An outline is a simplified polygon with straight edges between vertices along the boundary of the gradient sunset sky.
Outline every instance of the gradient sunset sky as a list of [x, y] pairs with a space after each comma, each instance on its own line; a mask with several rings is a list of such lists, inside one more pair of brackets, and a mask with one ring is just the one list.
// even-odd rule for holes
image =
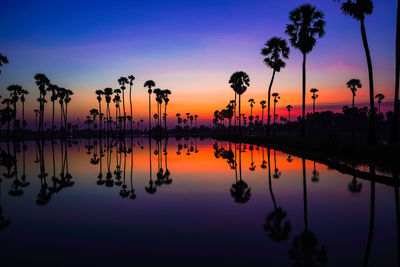
[[[0, 22], [0, 52], [9, 58], [10, 64], [3, 66], [0, 78], [0, 94], [6, 96], [6, 87], [11, 84], [20, 84], [32, 93], [28, 97], [28, 117], [33, 118], [32, 111], [37, 105], [38, 90], [35, 86], [33, 76], [37, 73], [45, 73], [53, 83], [75, 91], [71, 104], [71, 121], [75, 122], [78, 116], [82, 119], [91, 108], [98, 108], [94, 90], [109, 87], [118, 88], [117, 78], [133, 74], [136, 78], [133, 91], [134, 120], [147, 118], [147, 90], [142, 87], [147, 79], [153, 79], [159, 88], [172, 90], [168, 119], [175, 122], [175, 114], [188, 112], [199, 115], [203, 123], [210, 124], [213, 110], [224, 108], [234, 94], [228, 83], [230, 75], [237, 70], [247, 71], [251, 80], [251, 85], [243, 96], [244, 112], [249, 113], [248, 98], [254, 98], [257, 102], [255, 114], [261, 114], [259, 102], [265, 98], [272, 71], [264, 65], [260, 50], [268, 39], [274, 36], [287, 38], [284, 33], [290, 11], [306, 2], [297, 0], [261, 1], [210, 0], [202, 1], [74, 1], [17, 1], [3, 0]], [[339, 110], [342, 106], [351, 104], [351, 92], [344, 84], [351, 78], [360, 78], [363, 84], [356, 98], [358, 106], [365, 105], [368, 100], [368, 87], [366, 61], [362, 45], [359, 22], [341, 13], [339, 5], [331, 0], [313, 0], [308, 2], [316, 6], [325, 13], [326, 33], [308, 57], [308, 69], [307, 88], [317, 87], [320, 91], [316, 109]], [[394, 88], [395, 33], [397, 0], [380, 0], [375, 2], [374, 14], [365, 19], [374, 68], [376, 93], [385, 94], [385, 109], [391, 108]], [[272, 92], [280, 92], [281, 99], [278, 105], [278, 114], [286, 116], [285, 105], [292, 104], [297, 115], [301, 102], [301, 54], [292, 48], [286, 68], [277, 74]], [[311, 98], [309, 92], [306, 101], [311, 105]]]

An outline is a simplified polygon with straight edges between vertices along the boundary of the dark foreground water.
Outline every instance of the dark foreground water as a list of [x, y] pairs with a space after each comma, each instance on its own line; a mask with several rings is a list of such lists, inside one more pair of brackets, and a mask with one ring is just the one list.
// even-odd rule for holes
[[[264, 148], [242, 144], [235, 145], [220, 141], [191, 139], [178, 141], [170, 138], [167, 143], [151, 141], [151, 148], [147, 139], [126, 140], [122, 142], [98, 142], [82, 140], [78, 143], [63, 144], [59, 142], [53, 145], [48, 141], [45, 145], [27, 141], [25, 153], [22, 145], [1, 143], [1, 195], [0, 266], [20, 266], [127, 265], [222, 266], [226, 265], [259, 266], [398, 266], [398, 223], [396, 213], [399, 201], [394, 187], [342, 174], [323, 165]], [[370, 172], [368, 166], [360, 170]], [[15, 154], [17, 159], [16, 163], [12, 160]]]

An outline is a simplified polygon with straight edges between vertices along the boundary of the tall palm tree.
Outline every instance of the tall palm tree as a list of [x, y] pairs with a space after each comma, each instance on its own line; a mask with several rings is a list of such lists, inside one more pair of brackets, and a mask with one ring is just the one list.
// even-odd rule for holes
[[123, 120], [124, 122], [123, 133], [125, 133], [126, 125], [126, 112], [125, 107], [124, 94], [125, 88], [126, 90], [125, 84], [128, 84], [129, 82], [129, 80], [125, 77], [120, 77], [118, 80], [118, 82], [121, 86], [122, 94], [123, 110]]
[[164, 114], [164, 127], [166, 134], [167, 132], [167, 125], [166, 121], [167, 115], [167, 106], [169, 101], [169, 97], [168, 97], [171, 93], [171, 91], [167, 89], [166, 89], [162, 91], [162, 98], [164, 102], [164, 109], [165, 107]]
[[374, 145], [376, 141], [375, 124], [374, 90], [372, 61], [369, 48], [366, 32], [365, 25], [365, 16], [372, 14], [374, 6], [371, 0], [348, 0], [341, 4], [341, 9], [344, 14], [353, 17], [354, 20], [360, 21], [361, 26], [361, 30], [362, 40], [364, 48], [367, 61], [369, 79], [370, 95], [370, 110], [369, 131], [368, 142], [370, 145]]
[[37, 100], [39, 103], [39, 132], [43, 137], [44, 131], [43, 127], [44, 123], [44, 106], [46, 102], [47, 102], [45, 98], [46, 94], [46, 89], [48, 85], [49, 87], [50, 81], [46, 76], [46, 75], [39, 73], [34, 76], [35, 81], [36, 79], [36, 84], [38, 87], [40, 94], [39, 98]]
[[70, 89], [65, 89], [66, 95], [64, 100], [65, 104], [64, 119], [64, 124], [65, 128], [68, 132], [69, 129], [68, 124], [68, 105], [71, 100], [71, 95], [72, 97], [73, 93]]
[[113, 89], [111, 88], [105, 88], [104, 91], [105, 99], [107, 104], [106, 111], [106, 116], [107, 128], [108, 134], [110, 131], [110, 116], [111, 118], [109, 103], [110, 105], [111, 100], [111, 96], [113, 93]]
[[[20, 101], [21, 99], [22, 107], [22, 121], [23, 129], [23, 133], [24, 134], [27, 123], [25, 120], [25, 95], [29, 94], [29, 92], [27, 90], [23, 89], [21, 91]], [[23, 137], [25, 136], [23, 135]]]
[[[3, 64], [7, 64], [9, 63], [8, 58], [0, 53], [0, 67], [4, 66], [3, 65]], [[1, 68], [0, 70], [0, 75], [1, 73]]]
[[287, 44], [286, 40], [278, 37], [274, 37], [265, 42], [265, 47], [261, 51], [261, 55], [265, 56], [264, 61], [265, 64], [272, 69], [273, 69], [273, 73], [271, 79], [268, 90], [268, 102], [267, 131], [267, 135], [271, 134], [270, 133], [270, 101], [271, 91], [276, 72], [281, 72], [279, 71], [287, 65], [283, 60], [288, 58], [290, 50]]
[[241, 95], [248, 89], [246, 88], [250, 86], [250, 79], [247, 73], [246, 73], [242, 71], [239, 71], [232, 74], [229, 80], [231, 87], [235, 92], [235, 93], [239, 95], [239, 134], [242, 135], [241, 124], [241, 115], [240, 117], [241, 111]]
[[154, 94], [156, 94], [157, 110], [158, 119], [157, 124], [158, 127], [161, 127], [161, 113], [162, 97], [162, 90], [158, 88], [157, 88], [153, 90]]
[[151, 136], [151, 99], [152, 87], [155, 87], [156, 84], [155, 83], [153, 80], [149, 80], [144, 83], [144, 87], [146, 87], [148, 88], [149, 100], [149, 136]]
[[400, 106], [399, 98], [400, 76], [400, 0], [398, 0], [397, 13], [396, 39], [396, 51], [395, 74], [395, 83], [394, 106], [394, 118], [392, 123], [391, 136], [391, 142], [394, 143], [398, 143], [399, 139], [399, 104]]
[[[121, 117], [120, 106], [120, 101], [121, 103], [120, 96], [121, 90], [119, 89], [115, 89], [114, 91], [115, 95], [113, 99], [113, 101], [115, 104], [115, 116], [116, 128], [117, 128], [119, 120], [119, 117]], [[121, 122], [119, 126], [120, 128], [121, 131]]]
[[312, 94], [311, 99], [312, 97], [313, 103], [313, 113], [315, 113], [315, 105], [316, 99], [320, 96], [317, 93], [319, 90], [315, 88], [311, 88], [313, 89], [310, 89], [310, 91]]
[[293, 109], [292, 105], [287, 105], [287, 107], [286, 107], [288, 111], [288, 120], [290, 123], [290, 115], [291, 109]]
[[292, 23], [287, 25], [285, 33], [289, 36], [291, 45], [302, 53], [303, 57], [302, 74], [302, 114], [301, 133], [301, 137], [305, 138], [305, 107], [306, 85], [306, 55], [311, 52], [317, 42], [316, 37], [322, 38], [325, 33], [324, 27], [325, 28], [324, 14], [315, 7], [309, 4], [305, 4], [291, 11], [289, 17]]
[[11, 103], [13, 106], [13, 130], [14, 138], [16, 138], [17, 130], [17, 123], [16, 119], [17, 111], [17, 103], [21, 94], [22, 94], [22, 87], [19, 85], [11, 85], [7, 87], [7, 89], [10, 93], [11, 101], [12, 99]]
[[349, 89], [350, 87], [350, 89], [352, 93], [352, 106], [354, 112], [355, 104], [355, 98], [357, 90], [357, 88], [362, 88], [362, 85], [359, 79], [350, 79], [346, 84]]
[[100, 96], [104, 95], [104, 91], [102, 90], [96, 90], [95, 93], [97, 96], [97, 100], [99, 104], [99, 133], [101, 136], [102, 128], [102, 118], [101, 105], [102, 97]]
[[130, 130], [131, 128], [130, 134], [132, 137], [132, 125], [133, 127], [132, 120], [133, 116], [132, 101], [132, 90], [133, 82], [135, 79], [136, 78], [132, 75], [130, 75], [128, 76], [130, 88], [129, 94], [130, 104], [130, 115], [131, 119], [130, 120]]
[[49, 84], [48, 88], [46, 89], [52, 93], [51, 95], [52, 109], [52, 136], [54, 136], [55, 124], [55, 101], [57, 100], [58, 96], [58, 86], [54, 84]]
[[376, 95], [375, 98], [378, 99], [378, 113], [380, 113], [380, 108], [382, 101], [385, 97], [383, 94], [380, 93]]

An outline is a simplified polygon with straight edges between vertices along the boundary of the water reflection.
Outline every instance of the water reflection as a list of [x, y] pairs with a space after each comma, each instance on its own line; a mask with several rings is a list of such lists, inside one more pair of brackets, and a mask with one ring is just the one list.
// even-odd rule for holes
[[[55, 226], [63, 224], [59, 221], [53, 221], [52, 216], [62, 216], [66, 211], [60, 207], [72, 202], [90, 206], [89, 210], [78, 207], [70, 208], [83, 214], [93, 209], [98, 213], [84, 219], [96, 223], [96, 228], [117, 223], [102, 221], [104, 216], [111, 218], [136, 218], [128, 221], [135, 226], [130, 234], [143, 232], [155, 238], [165, 235], [183, 241], [164, 243], [173, 248], [182, 248], [179, 244], [193, 245], [184, 236], [190, 232], [198, 239], [208, 237], [207, 244], [218, 239], [222, 250], [235, 251], [229, 246], [234, 239], [240, 242], [254, 241], [258, 245], [240, 252], [254, 257], [256, 263], [266, 262], [268, 251], [280, 251], [271, 256], [278, 265], [317, 266], [346, 264], [345, 259], [351, 259], [348, 264], [370, 266], [385, 259], [386, 266], [394, 265], [399, 258], [400, 234], [399, 182], [397, 174], [389, 175], [380, 173], [373, 165], [367, 167], [342, 166], [336, 171], [314, 161], [309, 161], [266, 148], [248, 144], [187, 138], [149, 139], [143, 138], [119, 139], [57, 140], [29, 142], [8, 142], [0, 144], [0, 163], [2, 176], [0, 182], [0, 227], [1, 233], [7, 241], [8, 233], [14, 233], [31, 218], [50, 220]], [[175, 233], [173, 237], [156, 225], [161, 217], [167, 230]], [[132, 241], [138, 247], [146, 243], [144, 236]], [[397, 241], [396, 255], [392, 254], [391, 241]], [[229, 225], [234, 218], [241, 222], [225, 229], [222, 225]], [[147, 223], [153, 227], [154, 235], [145, 230]], [[358, 244], [351, 253], [346, 243]], [[114, 228], [113, 233], [122, 238], [125, 234]], [[25, 205], [27, 212], [21, 213], [19, 205]], [[213, 254], [208, 248], [203, 247], [205, 255]], [[340, 232], [343, 237], [340, 241], [344, 248], [338, 247]], [[107, 214], [97, 210], [107, 206]], [[370, 184], [370, 191], [363, 187], [363, 183]], [[395, 230], [397, 234], [394, 240], [389, 240]], [[31, 233], [38, 231], [35, 227], [28, 228]], [[388, 242], [381, 241], [386, 232], [391, 233], [385, 236]], [[202, 234], [197, 235], [192, 229], [198, 229]], [[21, 199], [24, 204], [18, 204], [15, 199]], [[205, 218], [216, 224], [207, 224]], [[389, 210], [393, 202], [393, 192], [395, 205]], [[80, 141], [84, 147], [80, 152]], [[379, 245], [383, 250], [375, 249]]]

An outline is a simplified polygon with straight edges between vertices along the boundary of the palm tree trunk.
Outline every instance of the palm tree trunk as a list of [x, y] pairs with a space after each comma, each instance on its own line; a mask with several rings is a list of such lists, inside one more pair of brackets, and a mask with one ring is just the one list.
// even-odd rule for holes
[[315, 99], [313, 99], [313, 115], [315, 112]]
[[391, 143], [398, 143], [399, 141], [399, 88], [400, 80], [399, 82], [400, 76], [400, 32], [399, 34], [400, 28], [400, 0], [398, 0], [397, 15], [397, 21], [396, 42], [396, 54], [395, 73], [396, 77], [395, 78], [395, 86], [394, 107], [394, 116], [392, 124], [391, 139]]
[[302, 112], [301, 131], [301, 137], [304, 138], [305, 138], [305, 106], [306, 88], [306, 53], [303, 53], [303, 57], [302, 74]]
[[371, 186], [370, 207], [370, 221], [368, 238], [365, 255], [364, 256], [364, 262], [363, 266], [368, 266], [369, 256], [372, 243], [373, 234], [374, 228], [375, 206], [375, 183], [374, 179], [375, 173], [375, 166], [370, 166], [371, 182]]
[[304, 208], [304, 215], [305, 231], [308, 231], [308, 227], [307, 210], [307, 195], [306, 178], [306, 165], [304, 157], [302, 160], [303, 172], [303, 190]]
[[123, 132], [125, 136], [126, 122], [126, 115], [125, 106], [124, 95], [124, 91], [126, 90], [122, 90], [123, 102], [123, 116], [124, 114], [123, 123], [124, 121]]
[[56, 101], [52, 100], [52, 138], [54, 138], [54, 133], [55, 117], [55, 102]]
[[369, 48], [366, 33], [364, 19], [362, 19], [361, 22], [361, 31], [363, 44], [366, 56], [368, 68], [369, 81], [370, 91], [370, 111], [369, 130], [368, 143], [371, 145], [375, 145], [376, 141], [375, 122], [375, 115], [374, 98], [374, 94], [373, 73], [372, 62]]
[[271, 79], [268, 91], [268, 105], [267, 109], [268, 107], [267, 122], [267, 136], [270, 136], [270, 105], [271, 91], [275, 75], [275, 70], [274, 68], [273, 74], [271, 78]]
[[270, 149], [267, 150], [268, 156], [268, 174], [269, 184], [269, 188], [270, 192], [274, 207], [275, 211], [277, 208], [277, 206], [275, 198], [273, 193], [272, 186], [271, 173], [270, 156]]
[[[130, 98], [130, 114], [131, 118], [130, 125], [130, 129], [132, 129], [132, 119], [133, 115], [132, 100], [132, 92], [131, 87], [132, 87], [130, 84], [129, 100]], [[132, 131], [130, 131], [130, 134], [132, 138]]]
[[397, 234], [397, 257], [398, 265], [400, 265], [400, 216], [399, 197], [399, 176], [397, 172], [396, 171], [393, 175], [393, 177], [395, 180], [395, 184], [394, 188], [395, 192], [395, 202], [396, 216]]
[[354, 113], [355, 103], [355, 97], [353, 93], [352, 102], [352, 107]]
[[166, 122], [167, 116], [167, 103], [165, 102], [164, 106], [165, 110], [164, 125], [165, 132], [167, 132], [167, 126]]
[[101, 136], [102, 125], [102, 121], [101, 108], [101, 101], [99, 101], [99, 136]]
[[240, 136], [242, 136], [241, 121], [241, 95], [239, 95], [239, 132]]
[[288, 110], [288, 119], [290, 123], [290, 110]]
[[273, 133], [275, 136], [275, 127], [276, 119], [275, 121], [276, 107], [276, 102], [274, 102], [274, 110], [273, 115], [274, 113], [273, 122]]
[[149, 92], [149, 137], [151, 137], [151, 95]]

